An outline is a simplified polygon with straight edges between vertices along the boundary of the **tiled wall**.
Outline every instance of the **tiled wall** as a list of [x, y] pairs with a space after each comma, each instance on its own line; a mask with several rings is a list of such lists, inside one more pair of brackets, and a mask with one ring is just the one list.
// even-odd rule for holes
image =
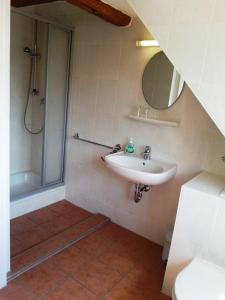
[[128, 0], [148, 28], [159, 42], [161, 46], [189, 85], [192, 90], [225, 136], [225, 104], [224, 100], [225, 96], [225, 90], [224, 86], [225, 76], [225, 2], [222, 0], [178, 0], [151, 0], [147, 1], [143, 0]]
[[[151, 56], [153, 50], [149, 48], [141, 49], [135, 47], [135, 40], [149, 37], [148, 33], [140, 21], [135, 18], [130, 28], [118, 28], [104, 22], [95, 17], [86, 15], [77, 22], [74, 38], [74, 65], [71, 86], [67, 160], [66, 189], [66, 195], [67, 199], [92, 211], [100, 212], [112, 218], [112, 220], [159, 243], [163, 242], [165, 232], [174, 222], [181, 184], [192, 177], [204, 168], [220, 173], [225, 174], [225, 169], [221, 162], [221, 157], [225, 148], [225, 140], [187, 86], [185, 88], [179, 101], [170, 109], [162, 112], [151, 110], [153, 116], [179, 121], [181, 125], [177, 128], [156, 126], [131, 120], [127, 117], [136, 105], [146, 105], [141, 90], [141, 78], [144, 67]], [[139, 152], [143, 150], [144, 145], [151, 145], [153, 154], [169, 159], [178, 163], [178, 172], [176, 178], [170, 183], [154, 188], [151, 193], [146, 193], [143, 199], [138, 205], [133, 202], [133, 186], [110, 172], [101, 160], [101, 155], [106, 154], [108, 150], [73, 140], [72, 136], [75, 132], [79, 132], [81, 137], [111, 145], [118, 143], [126, 143], [127, 139], [132, 136]]]

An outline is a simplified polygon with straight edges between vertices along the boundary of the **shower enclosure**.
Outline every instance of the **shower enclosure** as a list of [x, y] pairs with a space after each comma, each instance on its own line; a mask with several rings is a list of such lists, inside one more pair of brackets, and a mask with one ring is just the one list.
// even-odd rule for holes
[[67, 104], [69, 81], [71, 43], [72, 33], [69, 29], [47, 22], [13, 11], [11, 15], [11, 125], [11, 200], [15, 200], [39, 191], [64, 183], [64, 171]]

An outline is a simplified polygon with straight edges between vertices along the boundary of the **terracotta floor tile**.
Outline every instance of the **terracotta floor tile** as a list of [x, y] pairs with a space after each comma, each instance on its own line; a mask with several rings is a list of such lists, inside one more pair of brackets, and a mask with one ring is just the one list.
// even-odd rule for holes
[[40, 257], [40, 253], [36, 249], [32, 249], [25, 252], [26, 253], [17, 256], [11, 259], [11, 268], [12, 272], [14, 272], [27, 265], [31, 263], [35, 260]]
[[15, 257], [11, 260], [11, 265], [13, 273], [14, 272], [19, 269], [39, 258], [47, 254], [60, 246], [64, 243], [64, 240], [59, 238], [58, 236], [55, 236], [27, 250], [23, 253], [22, 254]]
[[106, 234], [106, 235], [110, 236], [113, 241], [123, 240], [126, 236], [127, 235], [131, 234], [130, 233], [129, 231], [121, 227], [120, 226], [113, 223], [109, 223], [101, 229], [101, 232]]
[[68, 201], [64, 199], [64, 200], [59, 201], [48, 206], [49, 208], [53, 210], [57, 210], [58, 209], [72, 204]]
[[68, 241], [72, 240], [78, 237], [84, 233], [84, 231], [79, 225], [75, 225], [68, 228], [64, 230], [64, 231], [57, 235], [59, 237], [65, 241], [65, 242]]
[[[15, 256], [22, 253], [27, 250], [39, 244], [44, 242], [55, 235], [58, 235], [69, 228], [71, 232], [67, 232], [67, 236], [62, 237], [58, 236], [64, 242], [74, 238], [74, 237], [81, 233], [81, 229], [71, 228], [73, 224], [75, 224], [90, 217], [92, 214], [83, 209], [76, 206], [72, 204], [65, 200], [56, 203], [48, 206], [27, 214], [23, 216], [11, 220], [11, 256]], [[75, 231], [78, 234], [74, 235]], [[91, 224], [87, 227], [90, 228]], [[51, 242], [47, 245], [50, 246]], [[96, 218], [94, 221], [96, 222]], [[85, 227], [86, 225], [82, 225]]]
[[64, 238], [63, 240], [60, 236], [56, 235], [36, 246], [36, 248], [39, 252], [42, 255], [46, 254], [51, 251], [57, 248], [63, 244], [64, 242]]
[[49, 259], [49, 262], [52, 263], [64, 272], [69, 275], [73, 275], [79, 273], [87, 264], [91, 262], [92, 258], [85, 252], [83, 251], [81, 252], [76, 246], [72, 246], [67, 249]]
[[47, 206], [48, 209], [59, 216], [62, 216], [66, 214], [72, 210], [73, 210], [77, 207], [75, 206], [69, 202], [65, 200], [61, 200], [63, 201], [60, 201], [51, 205]]
[[121, 238], [117, 239], [116, 244], [117, 248], [119, 249], [119, 248], [124, 251], [128, 251], [134, 253], [140, 254], [141, 253], [149, 253], [154, 245], [153, 243], [129, 231], [124, 234], [124, 238]]
[[93, 234], [92, 234], [87, 237], [83, 239], [77, 243], [77, 247], [82, 251], [84, 250], [86, 251], [92, 256], [98, 257], [99, 256], [109, 249], [112, 244], [112, 242], [107, 240], [103, 242], [97, 235]]
[[100, 236], [102, 236], [101, 235], [107, 239], [111, 238], [110, 239], [115, 242], [117, 249], [123, 251], [136, 252], [138, 248], [138, 251], [148, 252], [154, 244], [150, 241], [132, 232], [117, 225], [113, 223], [110, 223], [96, 233]]
[[51, 233], [53, 235], [63, 231], [67, 228], [71, 226], [71, 220], [67, 220], [66, 218], [62, 216], [57, 216], [59, 217], [56, 217], [47, 222], [46, 222], [41, 225], [44, 230], [44, 227], [46, 231]]
[[162, 247], [158, 245], [155, 244], [149, 251], [144, 251], [140, 248], [133, 252], [133, 256], [137, 263], [138, 264], [146, 269], [151, 271], [152, 269], [157, 270], [161, 272], [164, 272], [165, 268], [165, 265], [162, 260]]
[[121, 275], [117, 272], [109, 268], [104, 264], [98, 261], [93, 261], [76, 275], [74, 277], [94, 293], [99, 296], [103, 296], [104, 295], [117, 283], [118, 283], [121, 278]]
[[53, 291], [49, 293], [45, 300], [95, 300], [99, 299], [99, 298], [75, 281], [71, 279], [67, 279], [62, 285], [58, 287]]
[[64, 238], [66, 240], [70, 240], [80, 236], [86, 232], [91, 229], [93, 229], [93, 227], [98, 225], [102, 223], [102, 222], [106, 220], [106, 217], [105, 217], [101, 215], [95, 215], [90, 218], [85, 219], [83, 222], [76, 224], [75, 224], [60, 234], [60, 237]]
[[35, 299], [32, 294], [27, 291], [23, 288], [17, 285], [13, 282], [9, 284], [8, 285], [8, 286], [0, 291], [0, 300], [33, 300]]
[[173, 300], [171, 298], [161, 293], [158, 299], [159, 300]]
[[82, 209], [73, 204], [68, 201], [64, 200], [63, 200], [61, 201], [60, 201], [49, 206], [48, 207], [48, 208], [57, 213], [61, 215], [64, 214], [68, 213], [72, 211], [77, 210], [77, 211], [82, 210]]
[[24, 231], [32, 229], [34, 227], [36, 227], [36, 224], [34, 223], [24, 215], [24, 216], [19, 217], [11, 220], [10, 223], [11, 229], [10, 227], [11, 233], [11, 234], [16, 235]]
[[52, 234], [47, 231], [49, 230], [44, 230], [44, 229], [37, 225], [37, 226], [33, 228], [17, 234], [17, 238], [21, 241], [24, 247], [23, 251], [30, 248], [35, 245], [48, 239], [51, 235]]
[[73, 206], [68, 209], [65, 209], [65, 211], [62, 215], [66, 218], [71, 218], [75, 224], [76, 223], [77, 223], [84, 219], [85, 219], [91, 216], [92, 215], [91, 213], [87, 211], [77, 207], [78, 206]]
[[92, 234], [96, 237], [101, 241], [103, 242], [112, 243], [110, 244], [115, 243], [115, 238], [109, 234], [106, 230], [104, 230], [106, 226], [107, 228], [108, 224], [106, 224], [106, 225], [99, 229], [94, 233]]
[[149, 289], [144, 289], [140, 287], [138, 287], [127, 279], [123, 278], [104, 298], [104, 300], [157, 300], [158, 296], [158, 293]]
[[[136, 234], [113, 223], [108, 223], [87, 237], [58, 254], [52, 257], [46, 262], [20, 276], [4, 290], [0, 292], [0, 299], [21, 299], [33, 299], [32, 297], [50, 300], [70, 300], [74, 299], [91, 300], [99, 299], [114, 300], [170, 300], [167, 296], [160, 294], [165, 268], [161, 258], [162, 248], [148, 240], [141, 237]], [[97, 225], [107, 221], [106, 217], [100, 214], [94, 215], [64, 200], [44, 208], [12, 221], [13, 234], [12, 253], [16, 253], [25, 247], [36, 245], [22, 254], [15, 257], [12, 261], [13, 270], [29, 263], [59, 246], [78, 236]]]
[[142, 287], [144, 289], [151, 288], [155, 290], [153, 291], [158, 291], [158, 294], [161, 290], [162, 284], [164, 276], [164, 272], [159, 271], [156, 267], [156, 269], [152, 269], [152, 271], [148, 271], [143, 267], [138, 267], [134, 269], [127, 275], [127, 278], [134, 284], [138, 287]]
[[33, 212], [26, 214], [26, 217], [30, 219], [33, 222], [38, 224], [42, 224], [46, 222], [50, 221], [59, 215], [55, 212], [51, 210], [47, 207], [43, 207], [45, 208], [42, 208]]
[[62, 214], [74, 216], [75, 219], [78, 218], [78, 219], [86, 217], [93, 215], [93, 214], [69, 202], [65, 200], [64, 200], [48, 206], [37, 210], [33, 212], [24, 215], [15, 219], [11, 220], [11, 223], [12, 227], [16, 227], [16, 229], [20, 230], [24, 230], [29, 229], [33, 222], [36, 223], [43, 223], [50, 220], [56, 216], [59, 215], [64, 215]]
[[30, 291], [38, 297], [42, 297], [48, 292], [53, 289], [57, 287], [57, 285], [65, 279], [65, 274], [57, 269], [49, 263], [45, 262], [37, 267], [23, 274], [16, 279], [15, 282], [24, 287], [28, 290]]
[[92, 228], [109, 220], [108, 219], [106, 216], [99, 214], [95, 214], [97, 215], [92, 215], [94, 216], [90, 218], [86, 221], [88, 222], [82, 222], [84, 223], [80, 224], [80, 228], [85, 231], [88, 229]]
[[20, 241], [13, 236], [13, 238], [11, 235], [11, 257], [13, 257], [24, 250], [25, 246], [22, 241]]
[[121, 275], [125, 275], [127, 273], [133, 268], [135, 267], [135, 265], [133, 259], [130, 257], [129, 257], [128, 253], [122, 250], [122, 251], [112, 246], [111, 248], [106, 250], [99, 258], [99, 260], [109, 266], [109, 267], [114, 269], [118, 271]]
[[128, 248], [129, 246], [129, 251], [132, 250], [132, 251], [136, 251], [137, 249], [141, 252], [146, 252], [144, 253], [151, 252], [155, 245], [156, 244], [142, 237], [135, 234], [130, 241], [128, 240], [129, 243]]

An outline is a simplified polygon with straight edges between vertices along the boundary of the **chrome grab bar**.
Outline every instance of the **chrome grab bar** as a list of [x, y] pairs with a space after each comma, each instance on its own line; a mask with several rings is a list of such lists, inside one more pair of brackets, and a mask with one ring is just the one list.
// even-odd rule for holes
[[81, 138], [80, 137], [78, 133], [77, 133], [72, 137], [76, 140], [79, 140], [87, 143], [99, 146], [110, 149], [112, 149], [113, 151], [114, 147], [110, 146], [95, 142], [85, 139]]

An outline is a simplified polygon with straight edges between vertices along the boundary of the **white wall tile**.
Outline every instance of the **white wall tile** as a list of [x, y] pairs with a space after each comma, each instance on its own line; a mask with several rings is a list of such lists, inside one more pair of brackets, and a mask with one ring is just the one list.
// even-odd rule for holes
[[[136, 40], [153, 38], [138, 18], [133, 19], [131, 26], [124, 28], [119, 28], [104, 22], [98, 18], [85, 13], [79, 14], [65, 4], [59, 4], [46, 4], [45, 8], [35, 7], [39, 14], [46, 14], [54, 20], [56, 14], [56, 21], [76, 27], [74, 36], [73, 69], [71, 88], [66, 179], [67, 187], [67, 198], [77, 204], [95, 212], [99, 211], [109, 216], [114, 221], [141, 234], [158, 243], [163, 243], [164, 235], [168, 228], [174, 224], [181, 185], [203, 169], [225, 174], [225, 169], [220, 159], [225, 150], [225, 140], [194, 96], [190, 89], [186, 86], [178, 102], [168, 110], [162, 111], [150, 109], [150, 113], [152, 117], [178, 121], [180, 125], [176, 128], [164, 128], [130, 120], [127, 115], [134, 110], [137, 105], [147, 106], [142, 94], [141, 85], [142, 73], [147, 62], [158, 49], [150, 48], [135, 48]], [[222, 86], [211, 88], [209, 83], [204, 85], [204, 89], [199, 88], [199, 77], [192, 73], [195, 69], [200, 75], [204, 74], [205, 63], [201, 61], [207, 54], [207, 49], [201, 50], [206, 43], [207, 36], [210, 32], [207, 26], [207, 19], [212, 18], [213, 22], [224, 22], [223, 1], [217, 0], [216, 8], [211, 10], [213, 0], [202, 1], [140, 0], [129, 0], [138, 7], [137, 12], [144, 16], [145, 24], [160, 42], [162, 48], [168, 50], [169, 45], [172, 56], [172, 46], [176, 47], [185, 52], [181, 55], [177, 54], [182, 67], [186, 69], [191, 83], [191, 89], [195, 90], [196, 94], [205, 93], [204, 97], [210, 97], [206, 107], [212, 106], [209, 111], [214, 112], [215, 105], [222, 121], [223, 108]], [[138, 151], [143, 151], [144, 145], [148, 144], [152, 146], [154, 155], [165, 157], [178, 163], [178, 170], [176, 178], [167, 184], [155, 188], [152, 193], [145, 194], [142, 202], [136, 205], [131, 196], [132, 185], [115, 175], [105, 167], [100, 157], [109, 151], [106, 149], [72, 140], [71, 135], [78, 131], [83, 138], [98, 139], [107, 143], [119, 143], [124, 144], [130, 136], [134, 138]], [[177, 22], [184, 31], [183, 35], [179, 28], [173, 35], [170, 30]], [[193, 242], [186, 250], [186, 255], [190, 256], [192, 249], [196, 249], [197, 245]], [[213, 43], [214, 47], [208, 49], [213, 52], [219, 39], [222, 43], [223, 39], [218, 37], [217, 42]], [[187, 24], [196, 24], [191, 30]], [[191, 59], [188, 63], [186, 58]]]
[[[178, 121], [181, 125], [177, 128], [160, 127], [134, 121], [127, 117], [138, 105], [147, 106], [142, 93], [141, 84], [143, 70], [150, 57], [158, 50], [135, 48], [135, 41], [147, 37], [146, 29], [139, 20], [134, 20], [131, 26], [122, 30], [111, 25], [102, 23], [101, 34], [96, 33], [98, 41], [102, 34], [102, 44], [95, 45], [94, 36], [87, 42], [88, 36], [82, 28], [83, 36], [79, 36], [76, 42], [78, 51], [74, 50], [75, 61], [79, 62], [77, 74], [75, 62], [75, 74], [72, 80], [72, 92], [71, 96], [69, 125], [71, 133], [78, 131], [82, 137], [111, 145], [118, 143], [125, 144], [129, 137], [133, 137], [138, 151], [143, 151], [145, 145], [152, 146], [153, 155], [166, 158], [177, 162], [179, 167], [176, 178], [171, 182], [162, 186], [155, 187], [153, 192], [145, 194], [141, 203], [135, 204], [133, 200], [132, 185], [111, 172], [100, 159], [101, 155], [106, 154], [109, 150], [70, 139], [67, 166], [67, 199], [93, 211], [98, 211], [104, 213], [114, 221], [158, 243], [163, 243], [165, 233], [174, 223], [181, 184], [193, 176], [204, 168], [218, 171], [217, 155], [223, 148], [223, 139], [204, 110], [199, 104], [187, 86], [184, 89], [179, 101], [169, 110], [161, 111], [150, 109], [150, 115], [155, 117]], [[95, 19], [85, 20], [85, 27], [94, 27], [99, 28], [99, 23]], [[214, 146], [210, 146], [208, 141], [213, 132], [215, 137]], [[89, 57], [86, 58], [83, 52], [79, 50], [80, 44], [85, 47]], [[90, 73], [88, 63], [91, 54]], [[212, 152], [216, 157], [210, 159]], [[77, 30], [84, 24], [77, 25]], [[95, 28], [90, 31], [95, 35]], [[93, 46], [99, 48], [93, 51]], [[123, 38], [121, 43], [121, 33]]]

